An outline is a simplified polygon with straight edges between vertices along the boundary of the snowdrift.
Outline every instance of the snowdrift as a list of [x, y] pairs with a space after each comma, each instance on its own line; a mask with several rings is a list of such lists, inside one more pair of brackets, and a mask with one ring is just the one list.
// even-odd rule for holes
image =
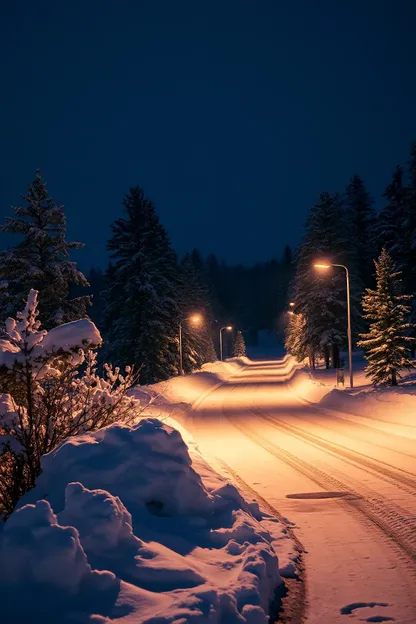
[[4, 525], [0, 540], [0, 595], [2, 607], [2, 624], [36, 622], [44, 624], [107, 622], [161, 624], [173, 622], [210, 623], [228, 622], [258, 624], [267, 622], [269, 607], [281, 582], [276, 546], [288, 538], [285, 528], [275, 519], [260, 512], [256, 504], [246, 502], [235, 487], [218, 476], [204, 461], [194, 446], [188, 448], [179, 431], [155, 419], [144, 419], [132, 427], [116, 424], [91, 434], [70, 438], [43, 459], [43, 470], [36, 487], [23, 498], [19, 507]]

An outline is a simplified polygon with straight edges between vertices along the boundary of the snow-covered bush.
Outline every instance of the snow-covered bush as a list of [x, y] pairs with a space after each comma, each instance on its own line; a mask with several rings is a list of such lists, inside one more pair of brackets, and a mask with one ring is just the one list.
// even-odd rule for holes
[[8, 318], [0, 335], [0, 389], [6, 394], [0, 394], [0, 513], [10, 514], [21, 496], [34, 485], [36, 477], [40, 474], [40, 457], [51, 451], [67, 437], [104, 427], [116, 421], [129, 422], [136, 416], [139, 403], [134, 397], [128, 397], [127, 392], [136, 380], [136, 373], [128, 367], [123, 375], [119, 369], [104, 364], [105, 377], [97, 375], [96, 354], [91, 350], [101, 345], [101, 336], [93, 322], [85, 318], [62, 325], [48, 331], [40, 329], [37, 306], [38, 291], [31, 290], [24, 311], [17, 314], [17, 320]]

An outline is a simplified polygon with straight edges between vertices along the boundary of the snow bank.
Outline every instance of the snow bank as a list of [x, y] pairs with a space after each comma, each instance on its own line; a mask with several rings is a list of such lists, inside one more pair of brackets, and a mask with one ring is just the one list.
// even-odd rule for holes
[[360, 353], [355, 354], [354, 375], [355, 386], [352, 390], [347, 386], [343, 388], [336, 388], [336, 372], [332, 369], [327, 370], [319, 369], [313, 371], [297, 370], [289, 384], [298, 397], [323, 409], [336, 412], [338, 417], [366, 424], [366, 420], [371, 419], [371, 426], [389, 432], [416, 439], [416, 377], [414, 373], [406, 374], [400, 385], [396, 387], [373, 387], [364, 372], [365, 362]]
[[249, 361], [247, 357], [240, 357], [231, 359], [221, 362], [219, 361], [205, 364], [200, 370], [189, 375], [172, 378], [167, 381], [151, 386], [154, 391], [160, 392], [168, 402], [185, 403], [192, 406], [198, 401], [202, 400], [204, 396], [225, 381], [238, 374], [243, 371]]
[[412, 392], [406, 393], [407, 387], [403, 387], [354, 392], [333, 389], [326, 393], [320, 401], [319, 405], [326, 408], [372, 420], [372, 425], [384, 430], [402, 434], [408, 437], [416, 438], [416, 394]]
[[287, 537], [284, 527], [274, 519], [261, 513], [257, 505], [246, 502], [236, 488], [213, 472], [193, 446], [190, 452], [179, 431], [155, 419], [146, 419], [131, 427], [116, 424], [92, 434], [70, 438], [43, 459], [43, 471], [35, 488], [22, 499], [20, 507], [6, 522], [0, 541], [0, 598], [2, 602], [2, 622], [20, 624], [41, 619], [42, 623], [109, 622], [115, 620], [126, 623], [230, 622], [254, 624], [266, 623], [268, 610], [276, 589], [282, 582], [278, 572], [279, 563], [274, 544]]

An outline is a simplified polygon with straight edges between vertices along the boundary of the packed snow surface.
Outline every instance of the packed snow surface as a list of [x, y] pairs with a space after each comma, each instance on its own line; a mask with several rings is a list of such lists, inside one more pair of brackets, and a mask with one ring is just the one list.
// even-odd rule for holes
[[2, 608], [1, 622], [17, 624], [36, 622], [60, 624], [92, 622], [153, 623], [221, 622], [258, 624], [268, 622], [269, 607], [282, 581], [277, 553], [283, 541], [290, 542], [283, 525], [275, 519], [260, 512], [256, 504], [246, 502], [234, 486], [217, 475], [204, 461], [194, 445], [188, 447], [179, 431], [156, 419], [147, 418], [132, 427], [116, 424], [91, 434], [70, 438], [43, 459], [43, 470], [35, 488], [23, 498], [19, 507], [4, 525], [0, 540], [0, 593]]

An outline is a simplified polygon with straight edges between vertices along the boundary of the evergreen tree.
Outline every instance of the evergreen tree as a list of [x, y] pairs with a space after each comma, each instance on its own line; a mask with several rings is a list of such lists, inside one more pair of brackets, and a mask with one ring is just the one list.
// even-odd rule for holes
[[408, 192], [404, 180], [404, 172], [402, 166], [397, 166], [394, 172], [391, 183], [387, 187], [383, 196], [387, 200], [387, 204], [383, 207], [379, 214], [377, 229], [377, 236], [379, 249], [385, 248], [390, 254], [399, 270], [403, 270], [406, 266], [409, 253], [410, 243], [409, 233], [403, 229], [406, 218]]
[[117, 364], [134, 364], [140, 368], [140, 383], [152, 383], [167, 379], [178, 372], [178, 331], [180, 315], [177, 300], [177, 292], [179, 284], [177, 263], [167, 235], [156, 214], [153, 203], [145, 196], [143, 190], [138, 186], [130, 189], [123, 201], [125, 216], [118, 219], [111, 226], [113, 234], [107, 245], [113, 262], [107, 271], [106, 312], [106, 329], [109, 343], [110, 357]]
[[292, 355], [300, 362], [304, 360], [308, 355], [307, 345], [304, 340], [305, 324], [305, 320], [302, 314], [297, 314], [293, 312], [290, 312], [286, 329], [285, 344], [285, 348], [288, 353]]
[[105, 275], [101, 268], [91, 267], [90, 271], [87, 274], [87, 278], [90, 285], [90, 290], [92, 298], [92, 305], [89, 314], [90, 317], [99, 328], [103, 327], [105, 303], [103, 296], [106, 286]]
[[203, 321], [200, 326], [194, 326], [187, 324], [183, 324], [183, 366], [186, 373], [199, 368], [205, 363], [214, 361], [217, 359], [213, 343], [212, 334], [213, 314], [211, 306], [209, 288], [206, 282], [204, 262], [198, 250], [194, 249], [190, 254], [186, 254], [182, 260], [180, 268], [181, 272], [180, 305], [182, 317], [185, 318], [196, 311], [202, 315]]
[[58, 206], [53, 199], [49, 197], [46, 185], [42, 180], [41, 173], [37, 171], [35, 179], [29, 187], [27, 195], [21, 196], [27, 205], [12, 207], [16, 217], [7, 217], [5, 225], [0, 227], [0, 231], [19, 235], [22, 239], [16, 246], [0, 252], [0, 282], [3, 286], [0, 308], [2, 319], [15, 314], [20, 308], [30, 289], [36, 289], [40, 294], [40, 312], [45, 328], [86, 316], [86, 309], [91, 303], [89, 296], [69, 297], [70, 288], [89, 286], [87, 279], [77, 268], [75, 262], [69, 260], [69, 250], [83, 248], [83, 243], [66, 241], [66, 220], [62, 206]]
[[241, 357], [246, 356], [246, 348], [245, 341], [243, 335], [241, 331], [237, 331], [233, 346], [232, 355], [234, 357]]
[[358, 276], [360, 277], [363, 286], [370, 286], [372, 282], [373, 259], [375, 256], [375, 238], [376, 214], [371, 196], [366, 189], [363, 181], [358, 175], [354, 175], [347, 187], [345, 197], [345, 205], [347, 213], [347, 222], [350, 228], [350, 237], [357, 261]]
[[[304, 324], [302, 339], [302, 350], [309, 353], [312, 366], [316, 356], [333, 352], [333, 366], [339, 366], [339, 350], [346, 342], [346, 306], [345, 275], [341, 269], [332, 269], [322, 274], [313, 269], [313, 263], [323, 259], [332, 263], [346, 264], [350, 268], [352, 302], [356, 304], [360, 287], [354, 272], [354, 257], [351, 247], [342, 202], [337, 194], [333, 195], [324, 192], [320, 194], [318, 203], [313, 207], [306, 221], [306, 233], [297, 254], [296, 274], [292, 285], [291, 296], [295, 303], [294, 312], [302, 315]], [[356, 317], [356, 305], [353, 310]]]
[[414, 295], [416, 292], [416, 141], [411, 146], [410, 157], [408, 164], [408, 174], [409, 182], [406, 189], [406, 208], [402, 236], [405, 232], [408, 244], [406, 264], [403, 268], [403, 280], [406, 285], [406, 292]]
[[374, 384], [387, 384], [396, 385], [402, 369], [411, 369], [414, 365], [408, 354], [410, 345], [415, 340], [407, 335], [411, 326], [407, 319], [410, 313], [409, 303], [411, 296], [402, 294], [402, 283], [400, 272], [396, 270], [395, 264], [387, 250], [383, 249], [376, 263], [376, 290], [367, 289], [362, 301], [365, 317], [370, 320], [369, 332], [361, 335], [362, 340], [357, 344], [365, 350], [365, 357], [369, 363], [366, 369], [367, 376], [371, 377]]

